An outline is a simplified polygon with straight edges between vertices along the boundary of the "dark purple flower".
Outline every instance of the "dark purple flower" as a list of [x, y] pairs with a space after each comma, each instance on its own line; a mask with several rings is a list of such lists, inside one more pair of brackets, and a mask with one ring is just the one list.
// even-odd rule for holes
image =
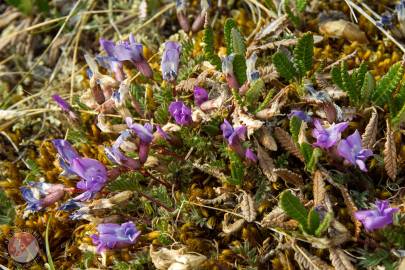
[[99, 224], [97, 227], [98, 235], [96, 234], [91, 235], [92, 240], [94, 245], [97, 245], [97, 252], [102, 252], [108, 249], [121, 248], [134, 244], [139, 236], [140, 236], [141, 232], [137, 230], [133, 222], [127, 222], [120, 225], [113, 223], [109, 223]]
[[365, 163], [365, 160], [369, 157], [373, 155], [372, 151], [369, 149], [362, 149], [362, 143], [361, 138], [359, 132], [356, 130], [353, 134], [349, 136], [345, 139], [341, 140], [337, 148], [338, 154], [346, 160], [353, 165], [357, 165], [361, 170], [366, 172], [367, 170]]
[[26, 210], [34, 211], [38, 211], [43, 209], [51, 205], [60, 200], [64, 196], [65, 192], [71, 192], [74, 190], [71, 188], [67, 188], [62, 184], [53, 184], [41, 182], [29, 182], [27, 187], [19, 187], [22, 194], [22, 197], [26, 200], [27, 204]]
[[89, 200], [92, 196], [103, 188], [107, 181], [107, 171], [105, 167], [102, 163], [97, 160], [89, 158], [74, 158], [71, 163], [71, 170], [81, 178], [82, 180], [77, 183], [77, 188], [85, 192], [74, 199], [78, 200]]
[[332, 147], [333, 146], [339, 141], [341, 137], [341, 133], [348, 127], [348, 122], [344, 122], [336, 124], [333, 123], [330, 127], [326, 128], [323, 127], [318, 119], [317, 118], [314, 122], [315, 128], [312, 132], [312, 136], [317, 139], [316, 143], [314, 143], [314, 146], [327, 149]]
[[172, 41], [166, 41], [164, 51], [162, 57], [161, 66], [163, 78], [165, 80], [171, 82], [175, 81], [177, 77], [180, 59], [181, 46], [179, 43]]
[[208, 95], [207, 91], [203, 88], [198, 86], [195, 86], [194, 89], [194, 101], [197, 106], [201, 106], [200, 105], [208, 100]]
[[228, 86], [232, 89], [239, 89], [240, 87], [233, 70], [233, 66], [234, 54], [230, 54], [232, 55], [226, 56], [221, 58], [222, 62], [222, 71], [226, 78]]
[[114, 73], [116, 80], [121, 81], [122, 81], [125, 79], [125, 75], [123, 70], [123, 66], [122, 62], [118, 60], [114, 57], [108, 56], [96, 56], [96, 59], [100, 65], [107, 69], [111, 70]]
[[288, 114], [288, 118], [290, 119], [294, 116], [298, 117], [300, 119], [305, 122], [309, 123], [312, 122], [312, 118], [306, 113], [304, 111], [298, 110], [291, 110], [290, 114]]
[[127, 117], [126, 120], [128, 127], [140, 138], [139, 149], [138, 157], [139, 155], [139, 160], [142, 164], [146, 162], [148, 155], [149, 151], [149, 147], [153, 139], [153, 127], [151, 124], [147, 123], [143, 125], [135, 123], [132, 123], [132, 119], [129, 117]]
[[52, 95], [53, 100], [55, 101], [64, 112], [68, 113], [69, 117], [74, 120], [75, 119], [77, 119], [77, 117], [75, 113], [74, 113], [72, 108], [68, 102], [58, 95], [57, 94], [53, 94], [55, 95]]
[[107, 40], [103, 39], [100, 39], [100, 43], [109, 56], [114, 58], [118, 61], [131, 61], [144, 76], [148, 77], [152, 77], [152, 71], [149, 65], [145, 59], [143, 55], [143, 48], [142, 44], [136, 42], [132, 34], [131, 33], [129, 37], [129, 41], [122, 41], [116, 44], [112, 41]]
[[254, 162], [258, 161], [256, 156], [251, 149], [247, 148], [246, 150], [243, 146], [241, 142], [245, 140], [246, 132], [247, 130], [245, 126], [240, 126], [235, 128], [225, 119], [223, 124], [221, 124], [221, 129], [223, 133], [223, 137], [227, 140], [227, 142], [231, 149], [237, 153], [240, 157], [246, 158]]
[[255, 153], [249, 148], [247, 148], [245, 152], [245, 157], [251, 161], [256, 162], [258, 161], [258, 159]]
[[360, 221], [361, 221], [367, 231], [371, 231], [373, 230], [382, 228], [388, 225], [393, 223], [393, 214], [399, 210], [398, 208], [389, 208], [389, 202], [385, 200], [382, 201], [378, 200], [376, 202], [376, 208], [369, 210], [364, 210], [358, 211], [354, 213], [355, 217]]
[[172, 102], [169, 106], [169, 111], [171, 115], [175, 120], [177, 124], [182, 125], [188, 125], [192, 123], [192, 116], [191, 118], [192, 113], [191, 109], [186, 106], [182, 101], [174, 101], [176, 102]]

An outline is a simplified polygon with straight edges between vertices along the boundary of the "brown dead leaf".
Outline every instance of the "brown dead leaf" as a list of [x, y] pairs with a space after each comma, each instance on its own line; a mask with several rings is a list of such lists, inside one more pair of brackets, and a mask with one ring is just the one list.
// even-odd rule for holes
[[368, 123], [362, 136], [362, 143], [363, 148], [370, 149], [372, 149], [375, 142], [376, 142], [376, 138], [378, 129], [378, 116], [377, 111], [373, 106], [372, 111], [373, 109], [372, 114]]
[[350, 260], [350, 258], [342, 249], [338, 248], [331, 248], [329, 249], [330, 255], [330, 259], [332, 263], [336, 270], [355, 270], [355, 269]]
[[277, 175], [273, 173], [273, 169], [275, 168], [273, 160], [268, 154], [264, 148], [262, 147], [256, 142], [257, 153], [260, 167], [261, 168], [263, 173], [267, 178], [270, 182], [276, 182], [277, 180]]
[[391, 127], [391, 125], [388, 119], [386, 121], [387, 126], [386, 137], [386, 141], [384, 147], [384, 166], [387, 173], [389, 177], [393, 180], [395, 180], [397, 173], [397, 161], [396, 148], [394, 138], [394, 132]]
[[323, 35], [339, 38], [344, 38], [352, 42], [356, 41], [362, 44], [367, 44], [368, 40], [365, 33], [358, 27], [358, 25], [348, 21], [341, 19], [339, 20], [327, 21], [319, 25], [319, 30]]
[[271, 151], [277, 151], [277, 144], [274, 138], [271, 134], [271, 132], [269, 128], [267, 127], [262, 127], [258, 132], [257, 138], [261, 145], [262, 145], [267, 149]]
[[245, 112], [244, 113], [240, 107], [236, 107], [235, 110], [232, 115], [233, 121], [234, 126], [239, 126], [243, 125], [246, 126], [247, 130], [247, 136], [250, 137], [255, 131], [260, 129], [263, 126], [264, 122], [253, 118]]
[[280, 207], [276, 206], [271, 212], [264, 216], [261, 222], [261, 225], [266, 228], [275, 227], [283, 227], [284, 224], [287, 219], [288, 221], [288, 217], [285, 213]]
[[303, 162], [305, 161], [305, 160], [303, 156], [291, 137], [288, 132], [287, 132], [283, 129], [277, 126], [274, 130], [274, 134], [276, 138], [285, 150], [286, 150], [290, 153], [295, 156]]
[[251, 222], [255, 221], [257, 214], [255, 207], [254, 201], [251, 195], [244, 191], [243, 192], [242, 199], [240, 204], [242, 215], [245, 219], [247, 222]]
[[[281, 30], [286, 26], [287, 26], [288, 19], [287, 15], [283, 15], [272, 21], [261, 29], [255, 36], [254, 40], [258, 41], [271, 34], [277, 32]], [[274, 38], [273, 34], [272, 37]]]
[[284, 106], [287, 101], [287, 95], [290, 87], [286, 87], [279, 91], [281, 92], [276, 94], [270, 102], [270, 107], [258, 112], [256, 115], [256, 117], [262, 120], [268, 120], [275, 116], [276, 115], [280, 114], [280, 109]]
[[274, 173], [281, 178], [286, 182], [295, 186], [299, 188], [301, 188], [304, 186], [304, 182], [302, 176], [287, 169], [281, 168], [277, 169], [273, 169], [273, 173]]
[[235, 233], [241, 230], [245, 222], [245, 220], [243, 219], [239, 219], [234, 222], [235, 223], [229, 224], [230, 220], [230, 215], [229, 213], [225, 213], [224, 215], [224, 219], [222, 223], [222, 230], [225, 235], [230, 235]]
[[314, 173], [313, 178], [313, 189], [314, 205], [316, 206], [321, 205], [324, 203], [326, 192], [325, 185], [322, 173], [318, 170], [317, 169]]

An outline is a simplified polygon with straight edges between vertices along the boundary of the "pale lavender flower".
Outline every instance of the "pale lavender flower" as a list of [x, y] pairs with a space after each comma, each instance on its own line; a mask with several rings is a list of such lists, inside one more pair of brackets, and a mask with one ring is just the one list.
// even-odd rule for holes
[[227, 140], [227, 142], [231, 149], [235, 152], [241, 157], [246, 158], [254, 162], [257, 162], [257, 157], [250, 148], [245, 149], [241, 142], [245, 140], [246, 132], [247, 130], [245, 126], [240, 126], [235, 128], [225, 119], [223, 123], [221, 125], [221, 129], [223, 133], [223, 137]]
[[222, 71], [226, 78], [228, 86], [232, 89], [239, 89], [240, 87], [233, 70], [233, 66], [234, 54], [230, 54], [232, 55], [226, 56], [221, 58], [222, 62]]
[[103, 39], [100, 39], [100, 43], [109, 56], [114, 58], [119, 61], [131, 61], [142, 74], [147, 77], [152, 77], [152, 71], [148, 63], [145, 59], [143, 55], [143, 48], [142, 44], [136, 42], [133, 35], [131, 33], [129, 37], [129, 41], [122, 41], [116, 44], [112, 41], [107, 40]]
[[344, 122], [336, 124], [334, 123], [327, 128], [323, 127], [318, 119], [317, 118], [314, 122], [315, 128], [312, 132], [312, 136], [317, 139], [316, 143], [314, 143], [314, 147], [315, 146], [326, 149], [330, 148], [336, 144], [340, 139], [341, 138], [341, 134], [348, 126], [348, 122]]
[[20, 189], [22, 196], [25, 200], [27, 204], [26, 210], [33, 211], [38, 211], [43, 209], [53, 204], [63, 198], [65, 192], [73, 192], [75, 188], [68, 188], [61, 184], [53, 184], [42, 182], [29, 182], [28, 186], [20, 187]]
[[143, 125], [135, 123], [132, 123], [132, 119], [128, 117], [127, 116], [126, 121], [126, 122], [128, 126], [138, 137], [140, 141], [138, 152], [139, 160], [142, 164], [146, 162], [148, 156], [149, 150], [150, 145], [153, 139], [153, 127], [151, 124], [147, 123]]
[[179, 43], [172, 41], [167, 41], [166, 43], [165, 41], [165, 46], [164, 51], [162, 57], [161, 66], [163, 78], [165, 80], [171, 82], [175, 81], [177, 77], [180, 59], [181, 46]]
[[305, 122], [309, 123], [312, 122], [312, 118], [308, 114], [303, 111], [299, 110], [291, 110], [290, 114], [288, 114], [288, 118], [290, 119], [294, 116], [298, 117], [300, 119]]
[[114, 73], [116, 80], [121, 81], [123, 81], [125, 78], [125, 74], [123, 70], [123, 66], [122, 62], [118, 60], [114, 57], [108, 56], [96, 56], [96, 59], [100, 65], [107, 69], [112, 71]]
[[207, 91], [203, 88], [198, 86], [195, 86], [194, 89], [194, 101], [197, 106], [201, 106], [200, 105], [208, 100], [208, 95]]
[[361, 170], [366, 172], [367, 170], [365, 163], [365, 160], [369, 157], [373, 155], [372, 151], [369, 149], [362, 149], [362, 143], [361, 138], [359, 132], [356, 130], [353, 134], [349, 136], [345, 139], [341, 140], [337, 148], [338, 154], [342, 157], [347, 161], [353, 165], [357, 165]]
[[176, 102], [172, 102], [169, 106], [169, 111], [171, 115], [175, 120], [177, 124], [182, 125], [188, 125], [192, 123], [192, 116], [191, 118], [192, 113], [191, 109], [186, 106], [182, 101], [174, 101]]
[[140, 236], [141, 232], [137, 230], [132, 221], [121, 224], [121, 225], [113, 223], [103, 223], [98, 225], [97, 228], [98, 234], [94, 234], [90, 236], [92, 239], [94, 245], [97, 245], [97, 252], [102, 252], [108, 249], [114, 249], [126, 247], [135, 244], [136, 240]]
[[393, 223], [393, 215], [400, 209], [396, 208], [391, 208], [388, 201], [384, 200], [383, 201], [377, 200], [376, 203], [376, 208], [370, 210], [366, 210], [356, 211], [354, 214], [357, 220], [361, 221], [367, 231], [371, 231], [382, 228]]
[[256, 66], [257, 57], [256, 53], [254, 53], [247, 59], [246, 64], [247, 66], [246, 73], [248, 81], [249, 82], [255, 81], [255, 80], [259, 79], [260, 75], [259, 71], [256, 69], [255, 64]]
[[70, 104], [65, 100], [57, 94], [53, 94], [55, 95], [52, 95], [52, 99], [56, 102], [63, 111], [67, 113], [72, 120], [78, 119], [72, 108]]
[[114, 163], [125, 167], [132, 170], [136, 170], [140, 168], [140, 163], [137, 161], [133, 159], [128, 157], [124, 154], [121, 152], [119, 148], [111, 147], [105, 147], [105, 152], [107, 157], [110, 161]]
[[62, 175], [66, 176], [69, 175], [73, 174], [73, 173], [70, 168], [70, 165], [73, 159], [76, 158], [80, 157], [78, 153], [77, 152], [68, 141], [61, 139], [55, 139], [51, 141], [58, 152], [59, 156], [58, 161], [59, 159], [59, 163], [63, 170]]

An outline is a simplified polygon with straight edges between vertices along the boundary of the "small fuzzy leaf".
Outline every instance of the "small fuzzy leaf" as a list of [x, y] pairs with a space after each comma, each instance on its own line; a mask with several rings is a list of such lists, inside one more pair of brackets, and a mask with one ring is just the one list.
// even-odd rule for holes
[[298, 158], [304, 163], [305, 159], [300, 150], [296, 145], [290, 135], [286, 131], [279, 127], [274, 128], [274, 134], [276, 138], [280, 143], [283, 147], [286, 150]]
[[309, 161], [306, 165], [306, 170], [309, 172], [313, 172], [315, 169], [319, 159], [322, 155], [322, 150], [319, 148], [314, 148], [313, 152], [312, 153], [311, 157]]
[[306, 230], [307, 233], [313, 235], [320, 224], [320, 217], [318, 213], [315, 209], [316, 208], [312, 208], [309, 212], [308, 214], [308, 218]]
[[233, 53], [232, 34], [232, 29], [237, 27], [237, 25], [235, 21], [231, 18], [229, 18], [225, 21], [224, 28], [224, 36], [225, 42], [227, 49], [227, 55], [229, 55]]
[[390, 67], [390, 68], [386, 74], [377, 82], [377, 85], [375, 91], [373, 92], [372, 99], [374, 103], [378, 106], [384, 106], [384, 104], [388, 102], [388, 99], [391, 95], [394, 90], [395, 90], [402, 78], [404, 70], [402, 64], [402, 62], [399, 62]]
[[328, 212], [324, 217], [318, 227], [315, 232], [315, 236], [317, 237], [321, 237], [327, 230], [329, 227], [331, 223], [333, 218], [333, 214], [332, 212]]
[[307, 143], [308, 142], [303, 142], [300, 146], [300, 151], [301, 151], [303, 158], [304, 156], [305, 163], [309, 163], [313, 154], [314, 149], [311, 144]]
[[336, 270], [355, 270], [355, 269], [350, 260], [348, 256], [342, 249], [336, 248], [331, 248], [329, 249], [330, 255], [330, 259], [332, 263]]
[[229, 181], [231, 184], [236, 185], [241, 185], [243, 181], [244, 173], [244, 166], [242, 161], [238, 155], [232, 151], [229, 151], [228, 153], [230, 161], [231, 177]]
[[277, 71], [280, 75], [282, 77], [289, 81], [290, 80], [297, 76], [297, 72], [292, 62], [288, 59], [287, 55], [280, 51], [279, 51], [272, 55], [272, 61]]
[[343, 82], [342, 79], [340, 66], [337, 65], [333, 67], [331, 71], [331, 76], [333, 81], [337, 86], [343, 90], [344, 90]]
[[330, 270], [335, 269], [329, 265], [324, 261], [322, 260], [317, 256], [315, 256], [310, 253], [304, 248], [297, 245], [293, 245], [294, 253], [294, 258], [302, 269], [311, 270]]
[[299, 199], [299, 198], [293, 195], [290, 190], [285, 190], [287, 191], [282, 192], [280, 196], [279, 204], [280, 208], [282, 208], [288, 216], [294, 219], [300, 223], [303, 227], [305, 227], [307, 223], [308, 213], [307, 209], [304, 206]]
[[262, 79], [258, 79], [258, 80], [253, 81], [250, 86], [250, 87], [246, 93], [246, 101], [249, 106], [251, 106], [256, 102], [257, 102], [265, 86], [264, 82]]
[[299, 12], [303, 12], [305, 9], [307, 5], [307, 0], [296, 0], [296, 7]]
[[362, 88], [366, 75], [366, 74], [368, 71], [368, 67], [366, 63], [364, 62], [363, 61], [359, 68], [356, 69], [353, 73], [353, 78], [355, 82], [357, 90]]
[[343, 90], [347, 92], [349, 98], [351, 103], [355, 105], [358, 101], [358, 92], [359, 92], [356, 88], [356, 84], [353, 78], [349, 75], [347, 65], [345, 62], [342, 62], [341, 67], [341, 75], [343, 86], [344, 87]]
[[360, 91], [361, 95], [361, 103], [365, 104], [369, 102], [371, 96], [374, 91], [375, 87], [375, 80], [373, 76], [370, 72], [367, 72], [364, 79], [363, 84]]
[[362, 144], [363, 148], [370, 149], [372, 149], [375, 142], [376, 142], [376, 138], [378, 130], [378, 116], [377, 111], [373, 106], [373, 111], [369, 121], [362, 136]]
[[239, 54], [236, 54], [233, 61], [233, 70], [239, 85], [243, 85], [247, 79], [246, 71], [247, 67], [246, 65], [246, 61], [245, 57]]
[[292, 116], [290, 120], [290, 132], [294, 142], [297, 143], [299, 135], [302, 122], [302, 120], [296, 116]]
[[306, 72], [310, 71], [312, 69], [313, 61], [313, 54], [314, 42], [313, 35], [310, 33], [306, 33], [298, 40], [297, 44], [294, 49], [294, 62], [296, 65], [301, 77], [305, 76]]
[[275, 168], [273, 160], [266, 151], [266, 150], [257, 143], [256, 144], [257, 153], [260, 167], [261, 168], [263, 173], [267, 178], [270, 182], [276, 182], [277, 180], [277, 176], [274, 172], [273, 174], [273, 169]]
[[244, 38], [238, 29], [238, 28], [235, 27], [231, 29], [231, 33], [233, 50], [234, 53], [239, 54], [245, 56], [246, 52], [245, 38], [244, 40]]
[[388, 119], [387, 118], [386, 124], [387, 122], [386, 141], [384, 147], [384, 166], [387, 173], [389, 177], [393, 180], [395, 180], [397, 173], [397, 163], [396, 148], [394, 138], [394, 132], [391, 127], [391, 125]]
[[222, 223], [222, 230], [225, 235], [230, 235], [235, 233], [241, 230], [245, 222], [245, 220], [243, 219], [239, 219], [234, 222], [235, 223], [229, 224], [229, 213], [225, 213], [223, 222]]

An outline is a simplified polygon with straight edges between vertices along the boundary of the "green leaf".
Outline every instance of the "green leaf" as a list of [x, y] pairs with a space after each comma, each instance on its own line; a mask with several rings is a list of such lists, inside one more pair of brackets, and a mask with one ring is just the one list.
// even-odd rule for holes
[[404, 70], [402, 64], [402, 62], [399, 62], [390, 67], [390, 68], [386, 74], [377, 82], [377, 85], [372, 97], [373, 102], [378, 106], [384, 106], [384, 104], [388, 101], [388, 97], [391, 96], [391, 95], [396, 88], [400, 82], [402, 78]]
[[243, 163], [241, 159], [236, 153], [229, 149], [228, 154], [230, 161], [231, 178], [229, 179], [230, 184], [237, 185], [239, 186], [242, 185], [244, 176], [244, 167]]
[[392, 120], [392, 124], [397, 127], [401, 125], [405, 120], [405, 104], [404, 102], [403, 106], [395, 116], [391, 116], [393, 117]]
[[277, 70], [277, 71], [280, 75], [282, 77], [289, 81], [295, 77], [297, 76], [297, 72], [293, 64], [283, 52], [279, 51], [272, 55], [272, 61]]
[[309, 163], [313, 154], [314, 149], [311, 144], [304, 142], [300, 145], [300, 150], [305, 159], [305, 163]]
[[296, 0], [296, 5], [297, 9], [299, 12], [303, 12], [305, 9], [307, 5], [307, 0]]
[[363, 61], [359, 68], [354, 71], [352, 76], [355, 82], [356, 86], [356, 90], [361, 89], [364, 83], [365, 78], [366, 74], [368, 71], [368, 67], [366, 63], [364, 62]]
[[285, 0], [284, 4], [284, 8], [286, 13], [288, 17], [295, 27], [299, 27], [301, 22], [300, 23], [300, 18], [294, 14], [290, 7], [290, 5], [289, 0]]
[[341, 74], [340, 66], [334, 66], [331, 71], [331, 74], [332, 80], [337, 86], [343, 90], [344, 90], [344, 87], [342, 79]]
[[351, 76], [349, 75], [348, 70], [347, 64], [344, 62], [342, 62], [341, 67], [341, 75], [343, 86], [344, 87], [343, 90], [347, 92], [349, 99], [352, 104], [356, 104], [358, 101], [358, 92], [360, 92], [356, 89], [356, 85], [355, 82]]
[[214, 43], [214, 35], [212, 27], [208, 27], [204, 29], [204, 33], [202, 41], [203, 41], [203, 50], [205, 59], [215, 66], [217, 70], [221, 70], [221, 60], [219, 56], [215, 54]]
[[237, 54], [234, 56], [233, 65], [233, 70], [236, 78], [239, 84], [239, 85], [243, 85], [247, 79], [246, 70], [247, 70], [246, 61], [245, 57], [239, 54]]
[[360, 93], [361, 91], [361, 102], [362, 104], [366, 104], [369, 102], [371, 95], [373, 92], [375, 88], [375, 80], [373, 76], [370, 72], [366, 72], [362, 87], [361, 88]]
[[315, 236], [317, 237], [321, 237], [327, 230], [328, 229], [333, 218], [333, 214], [332, 212], [328, 212], [324, 217], [323, 219], [316, 230], [315, 231]]
[[263, 101], [258, 107], [255, 111], [254, 114], [255, 114], [260, 111], [266, 108], [272, 99], [275, 92], [275, 89], [270, 89], [272, 90], [269, 90], [266, 96]]
[[138, 172], [133, 172], [129, 173], [121, 174], [117, 179], [113, 181], [108, 184], [108, 189], [111, 191], [123, 191], [127, 190], [134, 191], [138, 191], [140, 188], [139, 180], [140, 181], [144, 180], [144, 176]]
[[318, 213], [315, 209], [316, 208], [311, 208], [311, 210], [309, 211], [307, 223], [306, 230], [306, 232], [312, 235], [313, 235], [320, 224], [320, 217]]
[[237, 25], [235, 21], [233, 19], [229, 18], [225, 21], [224, 28], [224, 36], [225, 42], [227, 49], [227, 55], [229, 55], [233, 53], [232, 34], [232, 29], [237, 27]]
[[313, 152], [312, 153], [311, 157], [309, 161], [306, 165], [306, 170], [311, 173], [314, 172], [315, 169], [319, 159], [322, 155], [322, 150], [319, 148], [314, 148]]
[[301, 77], [305, 76], [306, 72], [310, 71], [312, 69], [313, 61], [313, 54], [314, 42], [313, 35], [310, 33], [306, 33], [298, 40], [297, 44], [294, 49], [294, 62], [296, 65], [297, 69], [299, 72]]
[[298, 139], [301, 126], [302, 122], [302, 120], [296, 116], [292, 116], [290, 120], [290, 132], [294, 142], [297, 143], [298, 143]]
[[294, 196], [291, 192], [290, 190], [285, 190], [287, 191], [282, 192], [280, 196], [279, 205], [284, 211], [288, 216], [296, 220], [297, 221], [305, 228], [307, 224], [308, 212], [307, 210], [301, 202], [298, 197]]
[[239, 54], [245, 57], [246, 51], [245, 39], [244, 38], [238, 29], [237, 27], [231, 29], [231, 33], [233, 50], [234, 53]]
[[261, 78], [252, 82], [248, 91], [247, 91], [245, 95], [246, 97], [246, 101], [248, 105], [248, 106], [252, 107], [253, 104], [258, 101], [259, 97], [260, 97], [261, 93], [265, 86], [264, 82]]
[[47, 264], [50, 270], [55, 270], [55, 268], [52, 257], [50, 249], [49, 240], [49, 230], [52, 218], [52, 216], [50, 216], [47, 223], [45, 234], [45, 246], [48, 263]]
[[389, 242], [394, 245], [398, 248], [400, 249], [404, 249], [405, 247], [405, 228], [404, 228], [401, 226], [391, 226], [380, 230], [380, 232], [388, 241]]
[[0, 225], [3, 224], [7, 224], [11, 225], [13, 222], [15, 215], [15, 209], [11, 199], [10, 199], [7, 197], [5, 192], [1, 189], [0, 190]]

